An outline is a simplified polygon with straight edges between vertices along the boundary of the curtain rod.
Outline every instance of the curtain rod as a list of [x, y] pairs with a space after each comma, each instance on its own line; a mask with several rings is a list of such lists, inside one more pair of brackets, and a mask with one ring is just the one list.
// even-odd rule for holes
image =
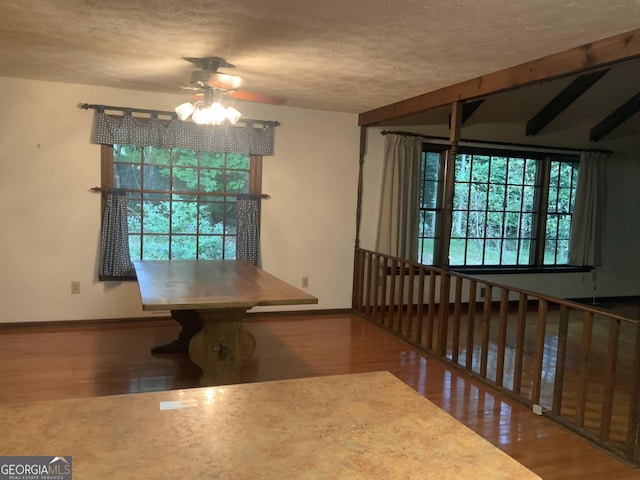
[[[151, 115], [151, 118], [157, 118], [158, 115], [169, 116], [174, 119], [178, 118], [177, 114], [172, 111], [166, 111], [156, 110], [125, 107], [103, 105], [83, 103], [79, 103], [78, 107], [85, 110], [92, 109], [102, 112], [106, 110], [111, 110], [124, 112], [125, 114], [140, 113]], [[257, 123], [262, 125], [275, 127], [281, 125], [278, 121], [247, 119], [240, 118], [239, 123], [250, 125]]]
[[[527, 148], [534, 150], [538, 150], [564, 152], [574, 152], [578, 153], [584, 151], [598, 153], [613, 154], [614, 152], [610, 150], [596, 149], [581, 149], [566, 147], [568, 148], [550, 146], [521, 144], [495, 141], [489, 141], [466, 139], [460, 139], [458, 143], [467, 143], [483, 145], [493, 145], [506, 147]], [[430, 136], [416, 133], [399, 131], [390, 131], [385, 130], [381, 131], [381, 135], [394, 134], [404, 136], [410, 136], [421, 137], [427, 139], [450, 142], [449, 138], [444, 137]]]
[[[271, 199], [271, 195], [265, 194], [239, 193], [227, 193], [205, 192], [200, 192], [164, 191], [153, 191], [150, 193], [175, 194], [184, 194], [193, 195], [214, 196], [237, 197], [259, 198], [266, 199]], [[136, 193], [147, 193], [150, 191], [116, 188], [106, 188], [94, 186], [88, 190], [95, 193], [115, 191], [122, 191]]]

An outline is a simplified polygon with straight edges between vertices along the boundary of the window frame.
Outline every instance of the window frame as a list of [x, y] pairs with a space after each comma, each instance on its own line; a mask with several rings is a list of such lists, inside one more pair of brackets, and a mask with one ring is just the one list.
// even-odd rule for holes
[[[589, 267], [577, 267], [566, 264], [544, 264], [547, 222], [550, 215], [558, 215], [557, 211], [549, 213], [548, 206], [550, 183], [550, 174], [552, 162], [559, 162], [560, 166], [567, 163], [579, 165], [579, 155], [546, 151], [530, 151], [507, 146], [503, 147], [465, 146], [458, 147], [457, 154], [484, 155], [499, 157], [532, 159], [537, 162], [535, 187], [535, 204], [533, 208], [534, 217], [532, 229], [529, 263], [516, 265], [508, 264], [450, 265], [450, 269], [466, 273], [505, 273], [578, 271], [589, 270]], [[422, 168], [426, 162], [426, 155], [431, 152], [439, 154], [440, 158], [439, 170], [438, 203], [436, 214], [436, 237], [434, 241], [433, 260], [432, 265], [438, 266], [435, 260], [441, 257], [442, 249], [446, 251], [444, 258], [449, 258], [452, 237], [449, 241], [449, 245], [443, 245], [441, 228], [448, 223], [444, 217], [446, 213], [444, 207], [444, 184], [442, 176], [449, 152], [449, 146], [445, 144], [424, 142], [421, 163], [421, 190], [425, 176]], [[426, 252], [419, 248], [418, 262], [422, 262]], [[424, 239], [420, 237], [421, 228], [419, 227], [418, 245], [423, 245]], [[458, 180], [454, 178], [454, 192], [458, 187]], [[451, 212], [451, 224], [453, 224], [455, 207]], [[571, 206], [575, 198], [575, 188], [572, 193]], [[423, 206], [421, 202], [419, 211], [423, 212]], [[473, 181], [470, 175], [469, 184]], [[522, 207], [518, 213], [522, 214]], [[465, 236], [465, 241], [470, 237]], [[574, 215], [572, 209], [570, 215]]]
[[[101, 144], [101, 189], [102, 193], [101, 204], [101, 212], [104, 212], [108, 190], [115, 188], [114, 181], [115, 166], [113, 145]], [[262, 156], [256, 155], [249, 155], [249, 190], [247, 193], [253, 195], [262, 195]], [[227, 197], [238, 196], [239, 194], [235, 192], [203, 192], [195, 191], [194, 194], [200, 195]], [[143, 195], [145, 191], [152, 192], [149, 190], [141, 189], [137, 190]], [[172, 234], [170, 230], [168, 234], [170, 244]], [[122, 189], [125, 191], [134, 191], [130, 189]], [[140, 232], [141, 237], [145, 235], [144, 232]], [[155, 235], [152, 233], [147, 233], [146, 235]], [[141, 250], [140, 254], [142, 257], [143, 253]], [[132, 260], [137, 259], [132, 256]], [[172, 193], [168, 190], [167, 193]]]

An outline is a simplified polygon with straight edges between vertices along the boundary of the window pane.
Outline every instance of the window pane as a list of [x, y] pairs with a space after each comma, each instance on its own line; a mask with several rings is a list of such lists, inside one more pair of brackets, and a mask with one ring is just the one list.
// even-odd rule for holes
[[145, 200], [143, 203], [143, 233], [169, 233], [170, 229], [169, 212], [169, 202], [161, 201], [151, 201]]
[[235, 202], [229, 201], [226, 204], [225, 211], [226, 209], [225, 216], [224, 227], [225, 233], [231, 235], [235, 235], [237, 231], [237, 206]]
[[463, 239], [452, 239], [450, 245], [449, 259], [450, 265], [465, 265], [465, 253], [467, 241]]
[[199, 173], [196, 168], [180, 167], [172, 167], [171, 172], [172, 190], [177, 191], [198, 191]]
[[[214, 260], [223, 259], [223, 237], [218, 235], [208, 236], [201, 235], [199, 244], [198, 249], [198, 256], [203, 259]], [[232, 256], [227, 258], [233, 258]]]
[[420, 198], [422, 208], [437, 208], [437, 199], [438, 183], [431, 181], [424, 181], [421, 191], [421, 200]]
[[201, 152], [200, 159], [200, 167], [205, 168], [219, 168], [221, 169], [225, 167], [225, 155], [220, 152]]
[[165, 149], [160, 149], [153, 147], [144, 147], [144, 164], [169, 165], [170, 163], [170, 152]]
[[469, 217], [467, 211], [453, 211], [453, 217], [451, 235], [452, 238], [465, 238], [467, 235], [467, 221]]
[[531, 241], [525, 240], [521, 242], [519, 255], [518, 260], [518, 265], [526, 265], [530, 264], [530, 257]]
[[171, 155], [171, 161], [172, 165], [182, 167], [198, 167], [198, 155], [196, 151], [189, 150], [176, 148], [172, 150]]
[[486, 183], [488, 178], [489, 170], [489, 157], [478, 155], [473, 156], [472, 175], [472, 181], [477, 182]]
[[197, 245], [197, 239], [196, 235], [190, 236], [173, 235], [171, 238], [171, 259], [196, 259]]
[[114, 145], [113, 148], [114, 162], [119, 162], [140, 164], [142, 161], [142, 152], [141, 148], [136, 146], [130, 145]]
[[169, 260], [169, 245], [170, 239], [169, 235], [144, 235], [143, 242], [143, 255], [142, 259], [147, 260]]
[[115, 163], [114, 166], [114, 188], [135, 189], [141, 189], [142, 182], [140, 165]]
[[129, 235], [129, 242], [130, 258], [135, 259], [141, 259], [141, 235]]
[[236, 237], [234, 236], [226, 236], [225, 239], [225, 258], [235, 258], [236, 256]]
[[506, 184], [506, 175], [507, 159], [503, 157], [491, 157], [490, 164], [490, 175], [489, 182], [495, 184]]
[[247, 154], [233, 153], [228, 153], [226, 160], [227, 160], [226, 167], [227, 169], [242, 170], [249, 170], [250, 158]]
[[522, 187], [516, 186], [508, 186], [507, 193], [506, 210], [513, 212], [521, 212], [523, 190]]
[[467, 242], [466, 251], [466, 256], [467, 254], [466, 263], [468, 265], [482, 265], [483, 263], [484, 248], [485, 244], [484, 240], [480, 239], [471, 239]]
[[522, 185], [524, 182], [524, 177], [525, 163], [524, 159], [511, 158], [509, 164], [508, 179], [508, 183], [512, 185]]
[[433, 238], [424, 238], [419, 241], [419, 259], [420, 263], [427, 265], [433, 265], [434, 245], [435, 242]]
[[456, 157], [455, 170], [455, 175], [456, 181], [461, 182], [469, 182], [471, 178], [471, 161], [472, 155], [467, 155], [461, 154]]
[[199, 189], [203, 192], [223, 193], [226, 182], [225, 177], [225, 171], [220, 169], [200, 169]]
[[[176, 201], [172, 202], [171, 231], [175, 234], [187, 233], [196, 235], [198, 226], [197, 224], [198, 220], [198, 207], [196, 203], [190, 202]], [[195, 255], [195, 248], [194, 246], [193, 254]]]
[[166, 167], [153, 166], [145, 165], [143, 168], [143, 188], [146, 190], [161, 190], [168, 191], [170, 186], [169, 175], [169, 169]]
[[127, 203], [127, 207], [128, 233], [141, 233], [142, 213], [142, 202], [139, 200], [133, 200], [129, 199]]
[[249, 173], [245, 171], [228, 171], [225, 179], [226, 183], [226, 191], [228, 192], [249, 193]]

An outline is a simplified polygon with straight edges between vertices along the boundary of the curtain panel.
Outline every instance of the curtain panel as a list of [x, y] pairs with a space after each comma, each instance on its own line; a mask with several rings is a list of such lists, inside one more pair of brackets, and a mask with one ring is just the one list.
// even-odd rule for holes
[[127, 200], [124, 193], [113, 189], [107, 193], [102, 225], [100, 246], [99, 277], [122, 277], [135, 276], [135, 269], [130, 257], [127, 216]]
[[596, 266], [602, 264], [602, 250], [604, 231], [606, 199], [606, 168], [607, 154], [596, 152], [581, 152], [578, 179], [569, 243], [569, 264], [577, 266]]
[[174, 148], [181, 148], [198, 151], [227, 152], [266, 156], [273, 155], [274, 143], [274, 125], [266, 125], [258, 127], [251, 126], [213, 125], [200, 125], [175, 119], [168, 121], [155, 118], [144, 119], [136, 118], [129, 114], [113, 116], [97, 110], [95, 113], [92, 143], [112, 145], [117, 144], [144, 147], [148, 146], [165, 149]]
[[419, 202], [420, 178], [420, 166], [423, 144], [422, 138], [414, 136], [406, 136], [387, 134], [385, 138], [385, 151], [380, 212], [376, 248], [378, 252], [417, 262], [418, 254]]
[[246, 260], [259, 267], [261, 266], [260, 255], [259, 220], [259, 197], [249, 194], [247, 195], [239, 195], [236, 203], [237, 219], [236, 256], [237, 260]]

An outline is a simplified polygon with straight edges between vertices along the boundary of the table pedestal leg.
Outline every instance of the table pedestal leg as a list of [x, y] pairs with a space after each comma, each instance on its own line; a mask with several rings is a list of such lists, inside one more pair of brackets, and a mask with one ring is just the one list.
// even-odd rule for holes
[[202, 324], [202, 328], [191, 340], [189, 346], [189, 354], [192, 361], [204, 371], [200, 381], [201, 386], [239, 383], [239, 368], [254, 354], [256, 342], [252, 334], [243, 327], [242, 320], [245, 314], [245, 309], [222, 309], [216, 310], [198, 311]]

